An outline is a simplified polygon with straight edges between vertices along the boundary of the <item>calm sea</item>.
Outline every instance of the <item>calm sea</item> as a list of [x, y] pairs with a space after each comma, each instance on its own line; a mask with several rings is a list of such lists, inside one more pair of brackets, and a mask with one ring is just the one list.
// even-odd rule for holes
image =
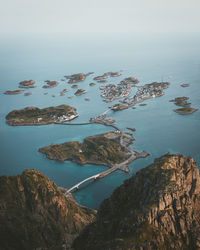
[[[37, 151], [40, 147], [54, 143], [60, 143], [68, 141], [81, 140], [87, 136], [106, 132], [113, 129], [101, 125], [75, 126], [65, 126], [53, 125], [33, 127], [12, 127], [5, 124], [5, 115], [13, 109], [19, 109], [29, 106], [45, 107], [63, 104], [68, 104], [76, 107], [80, 116], [76, 121], [87, 122], [89, 118], [104, 112], [110, 104], [104, 103], [100, 97], [99, 83], [92, 87], [88, 85], [94, 76], [93, 74], [78, 86], [87, 90], [87, 94], [69, 99], [68, 96], [72, 96], [76, 90], [71, 88], [69, 84], [61, 80], [63, 76], [75, 73], [95, 71], [95, 76], [110, 71], [122, 71], [122, 77], [109, 79], [108, 83], [118, 83], [122, 79], [129, 76], [134, 76], [138, 78], [141, 85], [155, 81], [171, 81], [170, 89], [165, 90], [165, 96], [145, 101], [147, 106], [136, 106], [136, 109], [130, 109], [114, 113], [110, 112], [109, 115], [116, 119], [118, 126], [123, 129], [127, 127], [134, 127], [138, 130], [134, 133], [136, 139], [133, 148], [139, 151], [146, 150], [152, 155], [148, 158], [138, 160], [130, 164], [131, 173], [127, 174], [118, 171], [105, 178], [84, 186], [80, 191], [74, 194], [81, 204], [94, 208], [98, 208], [100, 202], [111, 194], [114, 189], [121, 184], [135, 172], [153, 162], [154, 159], [168, 152], [177, 153], [193, 156], [200, 166], [200, 110], [189, 116], [182, 116], [173, 112], [175, 105], [168, 100], [180, 96], [188, 96], [193, 107], [200, 109], [200, 34], [131, 34], [105, 35], [83, 34], [79, 36], [71, 35], [49, 35], [3, 36], [0, 42], [0, 142], [0, 175], [14, 175], [19, 174], [26, 169], [38, 169], [52, 179], [59, 186], [70, 187], [85, 178], [105, 170], [106, 167], [90, 165], [80, 166], [70, 162], [61, 163], [47, 159]], [[3, 95], [4, 91], [18, 89], [18, 82], [28, 79], [32, 79], [36, 81], [37, 88], [26, 90], [32, 92], [32, 96], [17, 95], [13, 96]], [[61, 83], [55, 88], [46, 90], [42, 88], [45, 80], [57, 80]], [[60, 97], [59, 92], [66, 87], [71, 91]], [[185, 88], [179, 87], [183, 83], [189, 83], [191, 87]], [[84, 101], [86, 97], [90, 98], [90, 102]], [[52, 94], [57, 95], [53, 99]], [[48, 91], [48, 95], [43, 94]]]

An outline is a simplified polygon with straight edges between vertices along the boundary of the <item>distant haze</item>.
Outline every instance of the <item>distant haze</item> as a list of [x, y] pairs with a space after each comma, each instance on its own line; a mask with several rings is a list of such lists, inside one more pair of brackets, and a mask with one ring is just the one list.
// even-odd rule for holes
[[136, 32], [140, 31], [145, 32], [200, 32], [200, 0], [0, 0], [0, 33], [39, 33], [48, 32], [46, 33], [57, 32], [66, 33], [73, 32], [77, 33], [84, 32], [99, 32], [103, 33], [130, 32]]

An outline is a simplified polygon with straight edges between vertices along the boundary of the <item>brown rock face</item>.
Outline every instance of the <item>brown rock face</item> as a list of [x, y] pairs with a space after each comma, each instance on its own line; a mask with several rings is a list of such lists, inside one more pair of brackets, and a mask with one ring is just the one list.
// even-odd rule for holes
[[67, 199], [57, 186], [47, 177], [38, 171], [36, 170], [26, 170], [22, 175], [10, 177], [4, 176], [0, 177], [0, 249], [11, 249], [30, 250], [34, 249], [51, 250], [71, 249], [70, 246], [73, 240], [81, 231], [86, 225], [94, 220], [95, 214], [93, 210], [79, 207], [78, 205], [69, 199]]
[[162, 249], [166, 250], [171, 249], [200, 249], [200, 180], [198, 168], [193, 158], [180, 155], [173, 155], [167, 154], [158, 159], [151, 165], [140, 171], [121, 186], [115, 190], [111, 197], [105, 200], [101, 205], [98, 213], [96, 222], [86, 227], [82, 234], [75, 240], [74, 245], [75, 249], [134, 249], [147, 250]]

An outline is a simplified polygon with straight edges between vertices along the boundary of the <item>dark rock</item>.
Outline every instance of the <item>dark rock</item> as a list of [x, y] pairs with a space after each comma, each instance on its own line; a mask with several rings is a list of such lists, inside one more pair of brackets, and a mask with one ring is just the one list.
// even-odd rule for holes
[[101, 204], [97, 216], [97, 220], [86, 228], [80, 236], [74, 241], [74, 249], [90, 250], [127, 249], [135, 250], [144, 249], [152, 250], [157, 249], [169, 250], [167, 249], [199, 249], [200, 245], [200, 180], [198, 168], [193, 158], [180, 155], [173, 155], [167, 154], [155, 160], [153, 164], [137, 172], [135, 176], [125, 181], [123, 185], [116, 189], [112, 195]]
[[25, 170], [22, 175], [9, 177], [5, 176], [0, 177], [0, 243], [0, 249], [7, 249], [33, 250], [38, 249], [71, 249], [71, 244], [73, 240], [81, 231], [86, 225], [94, 221], [95, 213], [93, 210], [86, 208], [82, 208], [65, 196], [59, 189], [54, 182], [37, 170]]
[[80, 89], [78, 89], [75, 93], [74, 95], [80, 96], [81, 95], [86, 93], [86, 90]]

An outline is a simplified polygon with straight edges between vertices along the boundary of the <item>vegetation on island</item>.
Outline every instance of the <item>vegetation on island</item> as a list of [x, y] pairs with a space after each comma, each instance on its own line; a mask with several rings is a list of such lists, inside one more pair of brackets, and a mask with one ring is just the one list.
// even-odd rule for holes
[[190, 107], [185, 107], [183, 108], [176, 109], [173, 111], [179, 114], [184, 115], [186, 115], [191, 114], [197, 111], [199, 109], [197, 109]]
[[6, 122], [10, 125], [14, 126], [35, 125], [40, 125], [51, 124], [57, 122], [68, 121], [73, 119], [77, 117], [78, 115], [75, 108], [71, 106], [65, 105], [60, 105], [58, 106], [45, 108], [41, 109], [37, 107], [27, 107], [21, 110], [14, 110], [9, 113], [6, 117]]
[[183, 107], [181, 108], [176, 109], [173, 111], [181, 115], [186, 115], [191, 114], [197, 111], [198, 109], [193, 108], [191, 107], [191, 103], [189, 103], [186, 101], [190, 98], [184, 96], [182, 97], [176, 97], [175, 99], [171, 100], [170, 101], [170, 102], [174, 102], [175, 105]]
[[129, 151], [127, 147], [122, 146], [120, 142], [121, 135], [116, 132], [107, 132], [109, 133], [90, 136], [85, 138], [82, 143], [78, 142], [78, 141], [62, 143], [63, 144], [54, 144], [39, 149], [39, 152], [45, 154], [48, 158], [52, 160], [67, 161], [73, 161], [81, 165], [89, 163], [112, 166], [114, 164], [119, 163], [127, 159]]

